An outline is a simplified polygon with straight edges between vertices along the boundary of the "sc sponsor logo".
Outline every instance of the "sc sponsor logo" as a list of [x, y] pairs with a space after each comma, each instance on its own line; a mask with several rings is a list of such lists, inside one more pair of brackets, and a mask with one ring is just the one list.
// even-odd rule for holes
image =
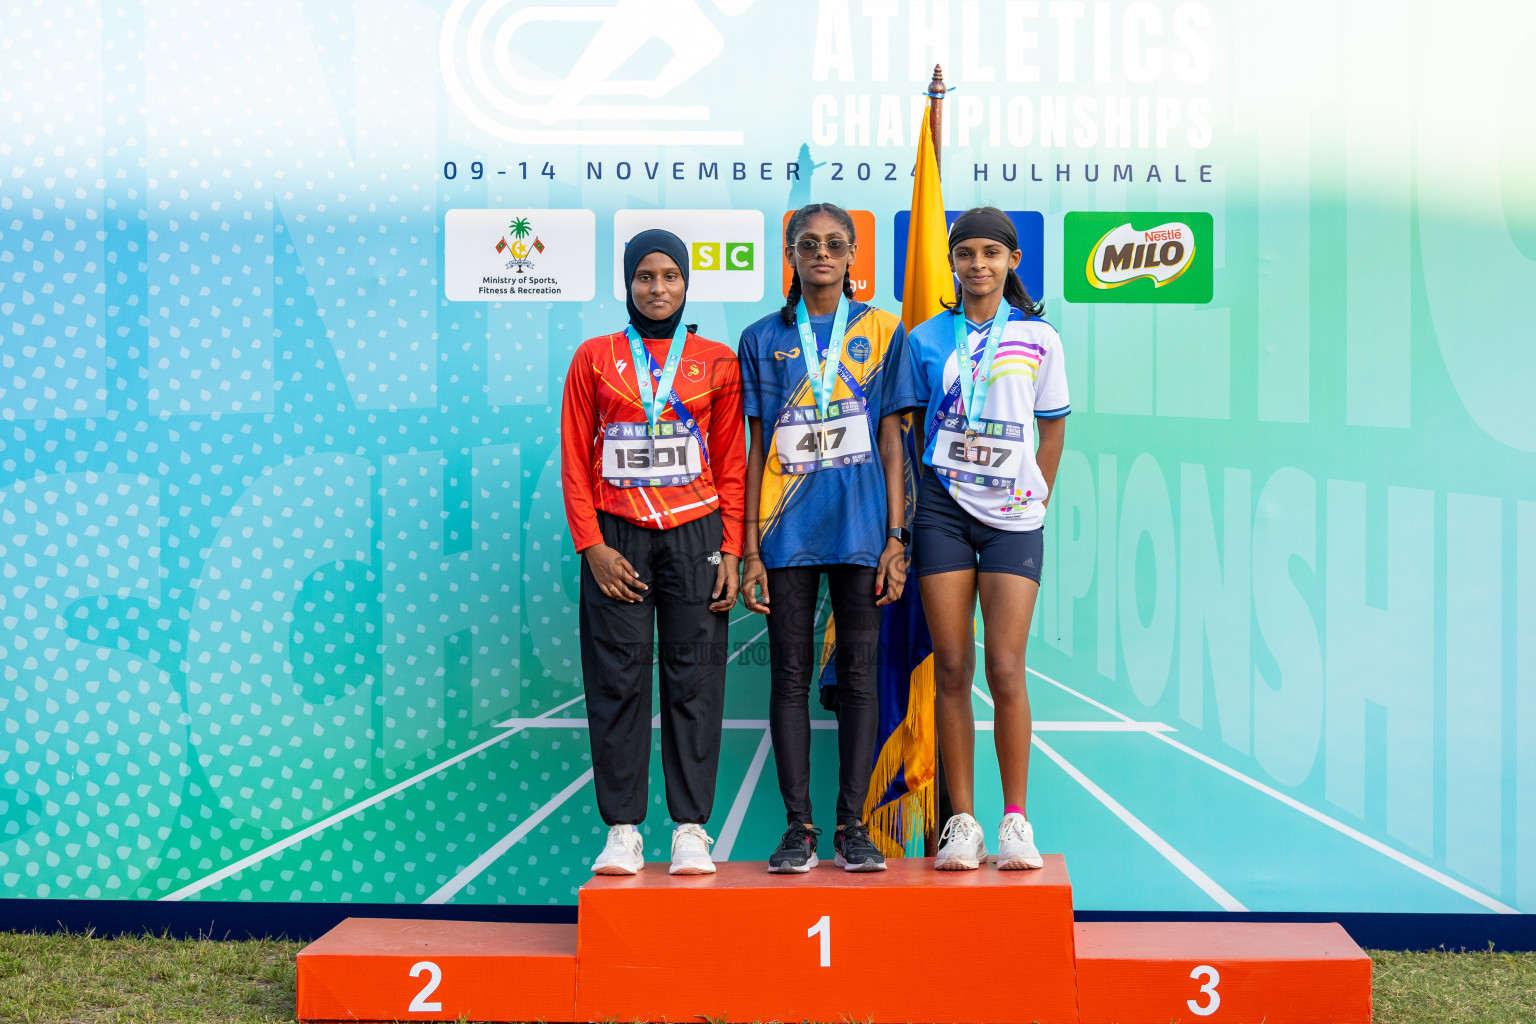
[[693, 271], [707, 272], [712, 271], [750, 271], [755, 269], [755, 259], [756, 245], [751, 242], [694, 242], [691, 246], [691, 262]]

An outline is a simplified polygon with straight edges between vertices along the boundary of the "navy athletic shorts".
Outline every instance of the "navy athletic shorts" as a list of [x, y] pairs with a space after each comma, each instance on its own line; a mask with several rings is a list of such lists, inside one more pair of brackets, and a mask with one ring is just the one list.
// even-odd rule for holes
[[1003, 530], [981, 522], [960, 506], [930, 468], [925, 470], [919, 489], [913, 524], [914, 566], [919, 576], [971, 569], [983, 572], [1012, 573], [1039, 582], [1043, 557], [1043, 527], [1021, 532]]

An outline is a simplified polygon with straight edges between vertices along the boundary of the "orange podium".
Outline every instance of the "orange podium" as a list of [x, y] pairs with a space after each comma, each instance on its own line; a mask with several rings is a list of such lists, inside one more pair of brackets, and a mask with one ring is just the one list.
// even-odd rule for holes
[[536, 1020], [569, 1021], [574, 1020], [576, 926], [567, 924], [525, 924], [349, 918], [300, 952], [297, 958], [297, 1018], [306, 1021], [357, 1020]]
[[926, 859], [891, 859], [885, 873], [851, 874], [826, 864], [804, 875], [768, 875], [762, 862], [722, 862], [713, 876], [670, 876], [666, 864], [650, 864], [635, 877], [592, 877], [579, 888], [576, 925], [349, 919], [298, 954], [298, 1018], [303, 1021], [365, 1020], [666, 1021], [838, 1020], [930, 1024], [1196, 1024], [1370, 1024], [1372, 963], [1338, 924], [1268, 924], [1233, 919], [1196, 923], [1074, 923], [1069, 877], [1060, 855], [1046, 855], [1042, 870], [937, 872]]
[[938, 872], [926, 858], [891, 859], [885, 873], [851, 874], [827, 864], [804, 875], [769, 875], [761, 863], [725, 862], [713, 876], [673, 877], [658, 863], [632, 877], [597, 877], [582, 885], [578, 896], [577, 1013], [578, 1020], [847, 1020], [943, 1024], [978, 1021], [1064, 1023], [1078, 1020], [1070, 881], [1061, 856], [1047, 855], [1042, 870]]
[[1168, 923], [1095, 922], [1076, 925], [1077, 976], [1082, 1024], [1189, 1024], [1200, 1021], [1265, 1022], [1272, 1024], [1369, 1024], [1371, 1017], [1371, 960], [1338, 924], [1232, 922]]

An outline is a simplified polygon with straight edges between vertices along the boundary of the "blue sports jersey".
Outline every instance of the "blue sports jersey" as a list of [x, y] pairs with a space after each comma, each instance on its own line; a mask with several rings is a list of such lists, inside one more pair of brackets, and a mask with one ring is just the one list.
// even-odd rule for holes
[[[795, 326], [785, 325], [777, 312], [754, 323], [741, 336], [739, 348], [745, 415], [762, 419], [765, 463], [759, 512], [760, 553], [767, 567], [843, 564], [876, 565], [886, 543], [887, 513], [885, 479], [876, 441], [880, 418], [918, 407], [904, 328], [897, 316], [862, 303], [851, 302], [840, 371], [827, 420], [819, 423]], [[814, 335], [824, 359], [833, 316], [811, 317]]]

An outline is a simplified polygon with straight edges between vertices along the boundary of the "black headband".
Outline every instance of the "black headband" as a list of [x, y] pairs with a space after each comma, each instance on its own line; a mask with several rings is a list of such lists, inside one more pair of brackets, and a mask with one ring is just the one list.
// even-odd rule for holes
[[984, 207], [968, 210], [957, 219], [949, 233], [948, 244], [951, 249], [960, 241], [970, 238], [987, 238], [1003, 243], [1010, 251], [1018, 249], [1016, 228], [1006, 213], [994, 207]]

